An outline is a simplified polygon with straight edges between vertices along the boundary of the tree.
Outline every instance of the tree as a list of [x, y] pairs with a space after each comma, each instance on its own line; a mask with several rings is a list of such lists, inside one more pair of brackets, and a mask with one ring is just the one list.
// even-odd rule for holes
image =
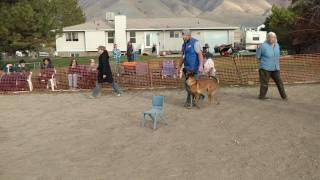
[[62, 32], [62, 28], [66, 26], [82, 23], [85, 21], [85, 17], [76, 0], [7, 0], [5, 1], [1, 1], [0, 6], [0, 51], [5, 51], [11, 53], [15, 52], [17, 50], [33, 50], [39, 48], [44, 44], [48, 44], [55, 41], [56, 35]]
[[267, 18], [265, 22], [267, 32], [268, 31], [272, 31], [276, 33], [277, 34], [279, 43], [281, 43], [282, 48], [287, 49], [291, 49], [292, 47], [292, 38], [290, 34], [291, 31], [294, 25], [294, 23], [296, 16], [295, 11], [294, 13], [291, 9], [287, 9], [283, 7], [272, 6], [272, 14]]
[[302, 50], [310, 49], [308, 50], [311, 51], [320, 51], [320, 42], [319, 44], [320, 38], [320, 1], [316, 0], [294, 0], [292, 3], [292, 8], [297, 14], [297, 16], [294, 28], [292, 35], [294, 36], [294, 40], [293, 45]]
[[58, 21], [62, 22], [63, 27], [65, 27], [80, 24], [86, 21], [85, 16], [85, 15], [78, 3], [78, 0], [53, 0], [54, 5], [56, 6], [57, 12], [57, 17]]
[[274, 6], [272, 9], [272, 14], [266, 19], [265, 23], [268, 31], [275, 31], [278, 35], [279, 42], [281, 43], [282, 47], [289, 49], [295, 49], [297, 53], [304, 52], [320, 51], [320, 1], [318, 0], [293, 0], [292, 5], [287, 8], [281, 8]]

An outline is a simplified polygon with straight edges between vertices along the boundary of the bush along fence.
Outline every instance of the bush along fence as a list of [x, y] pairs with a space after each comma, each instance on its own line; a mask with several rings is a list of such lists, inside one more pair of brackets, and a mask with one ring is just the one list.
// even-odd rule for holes
[[[0, 93], [43, 91], [47, 92], [52, 91], [89, 90], [95, 87], [97, 72], [95, 66], [85, 65], [79, 65], [73, 68], [63, 68], [33, 69], [33, 72], [2, 72], [0, 80]], [[141, 89], [164, 88], [180, 88], [184, 87], [184, 78], [179, 75], [180, 71], [177, 67], [177, 61], [169, 60], [170, 59], [161, 61], [157, 60], [145, 62], [135, 62], [118, 64], [112, 64], [113, 76], [123, 89]], [[220, 83], [224, 85], [259, 85], [258, 64], [255, 57], [217, 57], [214, 61]], [[318, 54], [308, 54], [288, 56], [281, 57], [281, 75], [284, 82], [288, 84], [307, 83], [320, 83], [320, 53]], [[110, 84], [105, 84], [104, 88], [110, 88]], [[207, 78], [205, 75], [199, 78]]]

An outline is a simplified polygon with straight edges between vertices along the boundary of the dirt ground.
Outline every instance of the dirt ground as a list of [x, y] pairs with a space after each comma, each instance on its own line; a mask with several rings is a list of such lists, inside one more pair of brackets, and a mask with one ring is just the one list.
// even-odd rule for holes
[[[287, 103], [280, 100], [277, 90], [273, 86], [268, 93], [272, 100], [262, 101], [256, 100], [258, 88], [221, 88], [219, 93], [220, 105], [205, 106], [200, 110], [195, 109], [189, 110], [183, 108], [185, 93], [181, 90], [135, 91], [126, 92], [123, 97], [116, 97], [110, 93], [93, 100], [87, 98], [88, 93], [58, 94], [32, 94], [8, 96], [0, 96], [0, 180], [131, 180], [268, 180], [320, 180], [320, 85], [286, 86], [290, 100]], [[160, 95], [166, 96], [166, 116], [169, 126], [160, 125], [158, 130], [151, 130], [151, 121], [146, 128], [141, 128], [140, 123], [143, 111], [149, 109], [152, 95]]]

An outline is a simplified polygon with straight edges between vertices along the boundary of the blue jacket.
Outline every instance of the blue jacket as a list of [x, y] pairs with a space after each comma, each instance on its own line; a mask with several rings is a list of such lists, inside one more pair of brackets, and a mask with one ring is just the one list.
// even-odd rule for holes
[[184, 66], [185, 70], [196, 73], [198, 73], [198, 70], [200, 62], [198, 56], [197, 52], [195, 50], [195, 43], [199, 41], [193, 38], [189, 41], [184, 43], [182, 47], [182, 51], [184, 58]]
[[121, 58], [121, 50], [119, 49], [113, 49], [112, 54], [114, 61], [115, 59], [117, 63], [119, 63]]
[[260, 61], [260, 69], [263, 69], [269, 71], [275, 71], [280, 70], [280, 66], [279, 62], [280, 56], [280, 47], [278, 43], [276, 43], [274, 47], [267, 42], [266, 42], [262, 44], [261, 45], [257, 50], [256, 54], [256, 58]]

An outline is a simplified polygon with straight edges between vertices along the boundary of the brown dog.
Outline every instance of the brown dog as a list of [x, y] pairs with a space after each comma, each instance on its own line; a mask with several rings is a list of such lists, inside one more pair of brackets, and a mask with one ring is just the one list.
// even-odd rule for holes
[[187, 75], [188, 77], [186, 81], [186, 84], [189, 86], [193, 101], [194, 101], [197, 108], [200, 108], [199, 103], [198, 104], [201, 95], [203, 95], [203, 97], [206, 93], [208, 95], [209, 101], [210, 103], [215, 102], [216, 104], [220, 104], [219, 103], [216, 97], [216, 94], [218, 90], [219, 86], [218, 80], [214, 78], [215, 79], [204, 79], [196, 80], [194, 76], [195, 75], [191, 73]]

